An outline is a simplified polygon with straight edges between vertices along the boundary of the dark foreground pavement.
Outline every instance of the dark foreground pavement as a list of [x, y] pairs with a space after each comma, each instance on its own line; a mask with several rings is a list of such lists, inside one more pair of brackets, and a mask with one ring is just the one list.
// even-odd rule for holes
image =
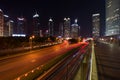
[[112, 44], [100, 43], [96, 43], [95, 47], [95, 51], [97, 63], [98, 75], [99, 80], [120, 80], [120, 47], [117, 45]]

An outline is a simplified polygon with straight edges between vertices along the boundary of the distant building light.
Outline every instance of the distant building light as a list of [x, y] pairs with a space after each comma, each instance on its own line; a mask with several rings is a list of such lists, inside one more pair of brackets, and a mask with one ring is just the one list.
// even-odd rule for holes
[[65, 21], [68, 19], [64, 18]]
[[79, 22], [77, 21], [79, 20], [75, 19], [75, 23]]
[[26, 35], [24, 34], [12, 34], [13, 37], [26, 37]]
[[72, 39], [70, 37], [66, 37], [68, 38], [64, 38], [67, 40]]
[[9, 16], [8, 15], [4, 15], [4, 17], [8, 18]]
[[95, 16], [99, 16], [101, 14], [98, 13], [96, 14], [91, 15], [94, 17]]
[[58, 38], [62, 38], [62, 36], [58, 36]]
[[50, 31], [46, 30], [46, 34], [47, 33]]
[[40, 16], [36, 13], [33, 17], [33, 18], [38, 17]]
[[73, 24], [70, 26], [80, 26], [77, 24]]
[[11, 20], [9, 21], [12, 23], [15, 21]]
[[23, 18], [17, 18], [18, 20], [23, 21], [25, 19]]
[[1, 8], [0, 11], [1, 12], [3, 12]]
[[50, 17], [49, 21], [52, 22], [53, 21]]
[[70, 20], [70, 18], [67, 19]]

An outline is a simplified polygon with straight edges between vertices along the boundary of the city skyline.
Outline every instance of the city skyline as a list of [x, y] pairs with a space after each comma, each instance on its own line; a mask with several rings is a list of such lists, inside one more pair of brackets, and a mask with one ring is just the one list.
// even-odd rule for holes
[[[70, 17], [71, 19], [71, 23], [73, 23], [76, 18], [80, 21], [78, 23], [81, 27], [81, 31], [82, 29], [81, 34], [84, 36], [90, 36], [88, 35], [92, 33], [92, 17], [91, 19], [92, 14], [96, 13], [100, 13], [101, 14], [102, 22], [101, 20], [102, 24], [101, 26], [104, 27], [104, 5], [101, 4], [104, 4], [104, 0], [100, 0], [96, 1], [95, 0], [89, 1], [87, 0], [80, 2], [76, 0], [72, 1], [62, 1], [64, 0], [58, 1], [53, 0], [49, 1], [46, 0], [42, 1], [37, 1], [39, 0], [34, 1], [32, 0], [28, 2], [29, 1], [11, 1], [3, 0], [5, 1], [1, 1], [0, 6], [1, 4], [0, 8], [4, 11], [3, 12], [6, 14], [10, 16], [14, 19], [16, 19], [16, 17], [22, 16], [26, 18], [28, 23], [28, 24], [31, 23], [32, 19], [32, 17], [36, 12], [36, 10], [40, 17], [40, 24], [43, 26], [47, 26], [48, 21], [50, 17], [52, 17], [54, 21], [55, 24], [54, 25], [56, 29], [59, 25], [59, 23], [63, 21], [64, 17]], [[31, 27], [31, 25], [29, 25], [27, 26]]]
[[0, 3], [0, 80], [57, 80], [120, 80], [120, 49], [120, 0], [1, 0]]

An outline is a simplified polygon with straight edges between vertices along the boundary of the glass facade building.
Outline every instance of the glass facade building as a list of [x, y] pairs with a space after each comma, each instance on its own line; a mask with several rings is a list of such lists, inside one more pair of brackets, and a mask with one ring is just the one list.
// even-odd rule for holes
[[70, 18], [64, 18], [64, 38], [70, 38]]
[[25, 18], [21, 17], [20, 17], [18, 18], [17, 19], [17, 34], [26, 34], [26, 23], [25, 25], [26, 21]]
[[120, 34], [120, 0], [106, 0], [106, 30], [105, 35], [108, 36], [115, 36]]
[[37, 14], [33, 15], [33, 35], [38, 36], [40, 36], [40, 26], [39, 15], [36, 13]]
[[100, 36], [100, 14], [98, 12], [97, 14], [93, 14], [92, 17], [93, 29], [92, 31], [92, 35], [95, 39], [96, 38]]
[[77, 39], [80, 35], [80, 27], [77, 22], [78, 20], [76, 18], [74, 24], [71, 25], [71, 38]]
[[48, 30], [49, 36], [54, 36], [54, 32], [53, 25], [53, 21], [50, 17], [48, 24], [49, 29]]

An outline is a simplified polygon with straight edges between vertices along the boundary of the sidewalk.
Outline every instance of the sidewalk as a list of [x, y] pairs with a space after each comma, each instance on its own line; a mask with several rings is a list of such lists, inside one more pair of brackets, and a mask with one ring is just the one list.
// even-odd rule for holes
[[97, 61], [98, 75], [99, 80], [120, 80], [120, 75], [119, 77], [120, 71], [120, 47], [116, 44], [110, 43], [104, 42], [106, 43], [101, 43], [96, 45], [95, 48], [96, 57]]

